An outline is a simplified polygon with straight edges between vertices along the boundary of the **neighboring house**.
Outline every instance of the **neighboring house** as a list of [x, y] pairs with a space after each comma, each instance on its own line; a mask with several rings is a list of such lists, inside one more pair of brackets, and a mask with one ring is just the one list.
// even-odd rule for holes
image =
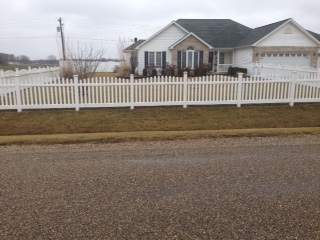
[[286, 65], [294, 65], [316, 67], [320, 67], [320, 35], [316, 33], [306, 30], [292, 19], [288, 19], [257, 28], [252, 29], [232, 20], [226, 19], [181, 19], [172, 22], [146, 40], [138, 40], [133, 44], [124, 50], [128, 60], [132, 54], [138, 56], [138, 73], [142, 74], [144, 68], [154, 66], [159, 69], [164, 68], [168, 64], [172, 64], [180, 68], [194, 68], [203, 63], [208, 63], [212, 72], [222, 73], [228, 71], [229, 66], [240, 67], [250, 67], [254, 63], [270, 63]]

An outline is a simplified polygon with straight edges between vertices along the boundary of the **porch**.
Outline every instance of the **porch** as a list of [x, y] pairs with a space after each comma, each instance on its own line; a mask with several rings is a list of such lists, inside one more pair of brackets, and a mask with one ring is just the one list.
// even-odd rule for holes
[[212, 67], [211, 72], [214, 73], [227, 73], [230, 66], [232, 66], [233, 62], [233, 50], [227, 49], [214, 49], [213, 51], [209, 52], [209, 63], [210, 63]]

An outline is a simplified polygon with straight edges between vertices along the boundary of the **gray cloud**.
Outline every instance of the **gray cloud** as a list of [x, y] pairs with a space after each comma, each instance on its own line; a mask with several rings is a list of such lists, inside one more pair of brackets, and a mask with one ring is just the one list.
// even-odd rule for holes
[[303, 27], [314, 32], [320, 33], [320, 23], [318, 15], [320, 11], [320, 3], [313, 0], [297, 0], [285, 1], [271, 0], [267, 1], [247, 0], [238, 1], [234, 0], [217, 1], [205, 0], [192, 1], [188, 0], [171, 1], [167, 0], [160, 1], [142, 0], [131, 1], [124, 0], [110, 1], [92, 0], [88, 1], [68, 0], [20, 0], [18, 1], [2, 1], [1, 6], [3, 10], [0, 16], [0, 52], [28, 55], [31, 59], [44, 58], [52, 54], [59, 57], [59, 38], [56, 31], [58, 24], [57, 18], [62, 17], [65, 24], [65, 32], [69, 42], [76, 41], [84, 43], [91, 43], [105, 46], [108, 50], [108, 57], [117, 57], [116, 43], [119, 37], [130, 40], [135, 37], [142, 38], [147, 38], [174, 20], [181, 18], [217, 18], [232, 19], [251, 28], [258, 27], [288, 18], [292, 18]]

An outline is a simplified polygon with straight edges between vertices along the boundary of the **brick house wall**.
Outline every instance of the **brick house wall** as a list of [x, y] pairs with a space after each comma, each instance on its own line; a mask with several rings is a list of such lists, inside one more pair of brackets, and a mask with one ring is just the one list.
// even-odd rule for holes
[[188, 47], [193, 47], [195, 51], [203, 51], [204, 55], [203, 63], [208, 63], [209, 61], [209, 47], [200, 41], [195, 37], [194, 36], [190, 36], [184, 40], [180, 43], [176, 45], [172, 51], [172, 63], [177, 66], [178, 64], [178, 51], [186, 51]]

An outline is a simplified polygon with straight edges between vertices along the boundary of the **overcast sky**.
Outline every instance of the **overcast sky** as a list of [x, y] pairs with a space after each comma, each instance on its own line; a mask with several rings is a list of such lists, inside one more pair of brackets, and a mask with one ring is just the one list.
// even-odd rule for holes
[[119, 38], [124, 39], [130, 44], [130, 40], [135, 38], [146, 39], [171, 22], [180, 18], [205, 19], [231, 19], [251, 28], [262, 26], [289, 18], [293, 18], [296, 22], [306, 29], [320, 34], [320, 0], [270, 0], [266, 1], [254, 0], [218, 0], [169, 0], [154, 1], [148, 0], [137, 0], [133, 1], [125, 0], [42, 0], [0, 0], [1, 11], [0, 18], [0, 52], [18, 55], [26, 55], [33, 59], [45, 59], [50, 55], [55, 55], [58, 59], [62, 57], [60, 36], [57, 32], [58, 20], [61, 16], [64, 24], [65, 37], [69, 45], [79, 43], [93, 44], [97, 47], [103, 47], [107, 49], [106, 58], [117, 58], [117, 43]]

